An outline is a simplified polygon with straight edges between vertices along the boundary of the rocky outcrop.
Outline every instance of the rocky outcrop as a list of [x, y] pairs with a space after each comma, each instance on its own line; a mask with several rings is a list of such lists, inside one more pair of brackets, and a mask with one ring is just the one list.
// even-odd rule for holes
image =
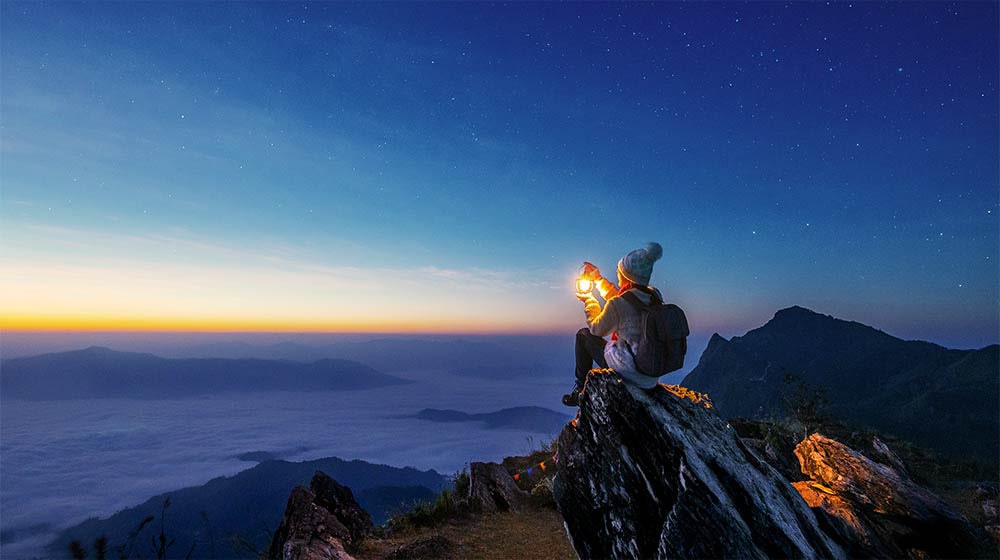
[[582, 399], [578, 418], [563, 430], [557, 441], [558, 453], [553, 493], [577, 553], [582, 558], [844, 558], [844, 551], [820, 529], [815, 516], [793, 487], [777, 471], [744, 445], [732, 428], [711, 409], [711, 403], [697, 393], [661, 385], [648, 392], [625, 383], [613, 371], [591, 376]]
[[[969, 558], [977, 556], [982, 544], [974, 529], [964, 518], [940, 498], [915, 483], [902, 471], [887, 464], [877, 463], [843, 444], [817, 433], [803, 440], [795, 449], [802, 472], [812, 480], [793, 483], [807, 503], [825, 517], [824, 521], [853, 557]], [[883, 442], [877, 440], [872, 446], [886, 457], [887, 463], [902, 464]]]
[[279, 560], [353, 560], [348, 550], [353, 549], [372, 529], [372, 523], [368, 513], [359, 506], [349, 488], [340, 484], [322, 472], [317, 472], [311, 481], [310, 488], [296, 487], [290, 495], [283, 520], [272, 540], [268, 553], [268, 558]]
[[995, 483], [983, 483], [978, 485], [973, 492], [973, 502], [978, 509], [979, 507], [979, 513], [984, 522], [984, 529], [993, 540], [1000, 543], [1000, 507], [998, 503], [1000, 496], [1000, 490]]
[[520, 511], [526, 503], [529, 495], [518, 487], [513, 478], [502, 465], [495, 463], [473, 462], [470, 465], [469, 493], [467, 499], [469, 506], [476, 511], [485, 512]]

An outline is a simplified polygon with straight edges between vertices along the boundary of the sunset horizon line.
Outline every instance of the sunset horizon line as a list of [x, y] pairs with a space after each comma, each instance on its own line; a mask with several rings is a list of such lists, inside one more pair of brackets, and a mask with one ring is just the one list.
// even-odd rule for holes
[[317, 325], [313, 327], [298, 325], [281, 326], [273, 324], [264, 324], [257, 327], [246, 324], [241, 325], [221, 324], [198, 325], [170, 323], [160, 324], [156, 321], [132, 320], [116, 321], [113, 325], [101, 324], [90, 326], [73, 326], [64, 324], [12, 323], [0, 319], [0, 333], [51, 334], [199, 334], [245, 334], [264, 335], [268, 334], [305, 335], [432, 335], [436, 336], [459, 335], [478, 336], [501, 335], [521, 335], [530, 336], [565, 335], [566, 327], [523, 329], [513, 328], [472, 328], [459, 330], [444, 328], [422, 327], [406, 328], [395, 325], [379, 328], [369, 325], [358, 328]]

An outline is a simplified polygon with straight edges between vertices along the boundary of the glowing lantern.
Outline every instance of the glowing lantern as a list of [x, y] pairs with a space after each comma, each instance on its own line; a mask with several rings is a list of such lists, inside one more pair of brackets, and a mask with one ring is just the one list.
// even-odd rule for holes
[[587, 293], [592, 291], [593, 287], [593, 282], [590, 280], [585, 278], [581, 278], [577, 280], [577, 291], [580, 293]]

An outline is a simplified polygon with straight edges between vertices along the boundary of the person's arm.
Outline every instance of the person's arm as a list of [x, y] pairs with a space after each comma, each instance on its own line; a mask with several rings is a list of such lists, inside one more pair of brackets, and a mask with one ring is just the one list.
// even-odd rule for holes
[[602, 297], [606, 301], [619, 295], [619, 290], [616, 285], [602, 276], [598, 267], [588, 262], [584, 262], [584, 277], [593, 281]]
[[591, 295], [585, 302], [585, 310], [587, 317], [588, 326], [592, 334], [603, 337], [609, 335], [617, 329], [620, 321], [618, 310], [618, 300], [614, 299], [606, 303], [603, 310], [595, 297]]
[[619, 295], [619, 290], [617, 286], [605, 278], [600, 276], [596, 281], [595, 284], [600, 294], [606, 301]]

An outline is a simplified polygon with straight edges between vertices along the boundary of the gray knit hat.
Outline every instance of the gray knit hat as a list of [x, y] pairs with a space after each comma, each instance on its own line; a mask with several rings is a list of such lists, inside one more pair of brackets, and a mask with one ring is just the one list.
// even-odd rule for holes
[[626, 279], [635, 284], [642, 285], [648, 285], [649, 283], [654, 263], [662, 257], [662, 249], [661, 245], [655, 242], [650, 242], [645, 247], [631, 251], [627, 254], [618, 262], [617, 269], [620, 274]]

